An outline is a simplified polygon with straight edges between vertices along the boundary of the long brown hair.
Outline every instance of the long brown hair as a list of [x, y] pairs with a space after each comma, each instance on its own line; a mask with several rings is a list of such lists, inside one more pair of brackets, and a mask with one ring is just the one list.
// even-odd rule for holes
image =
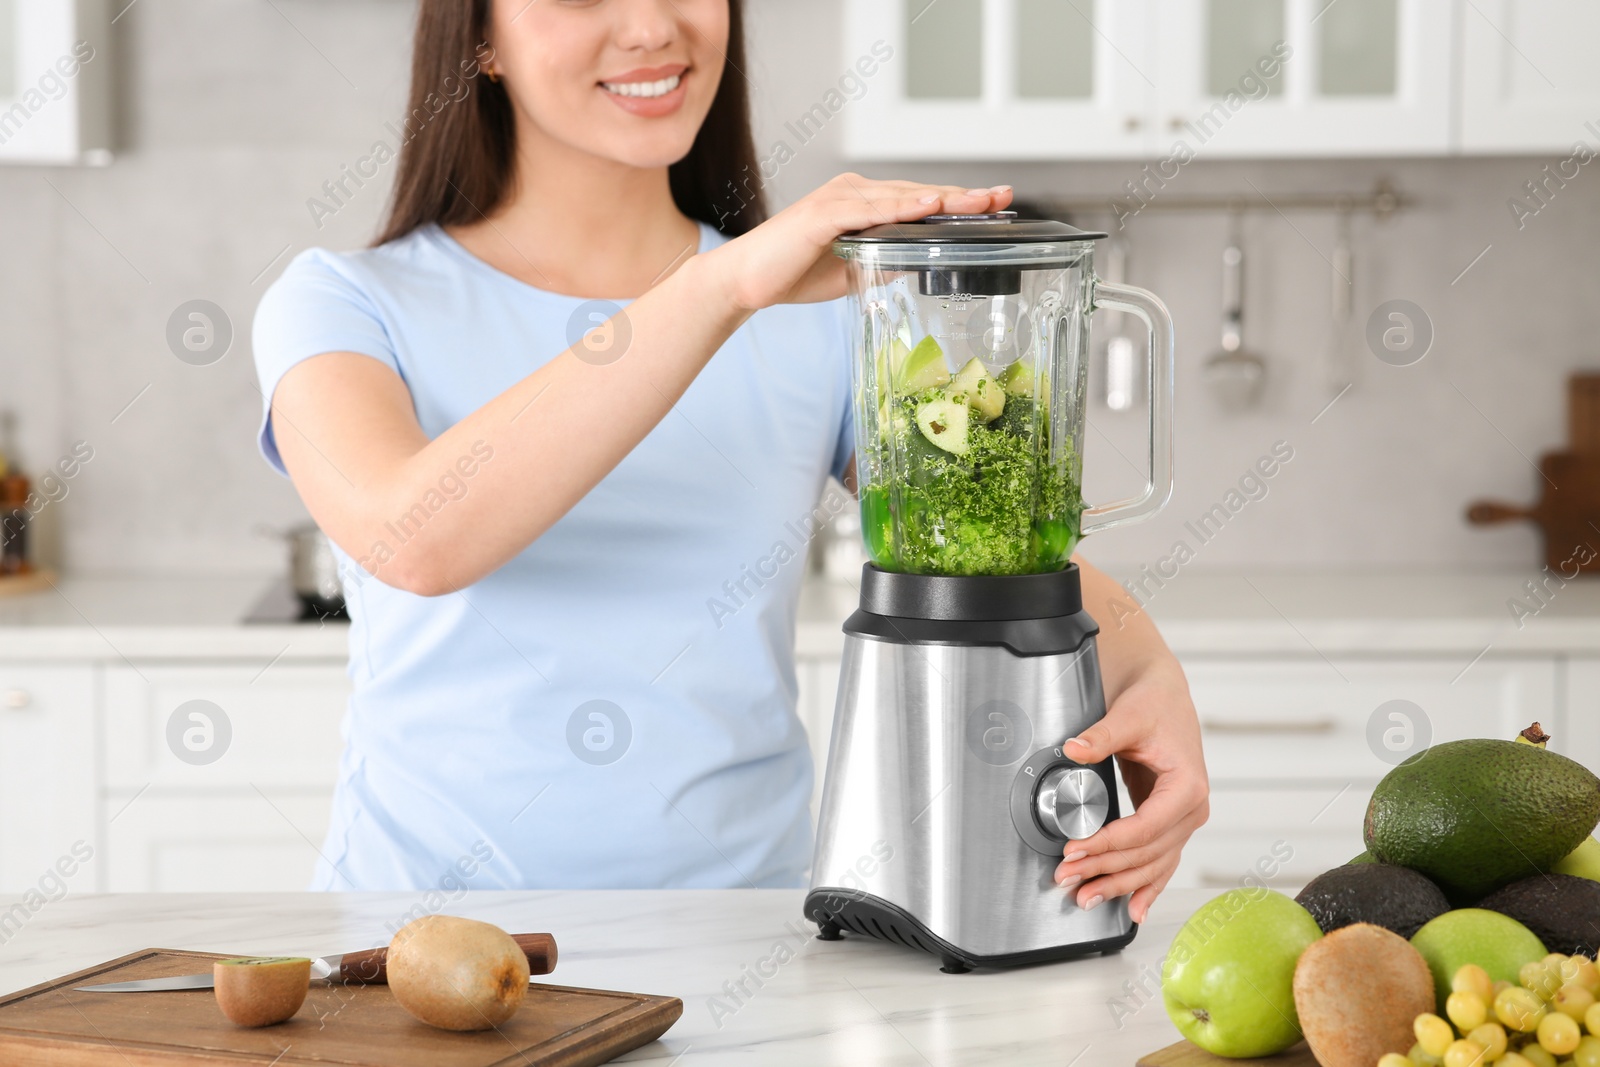
[[[492, 214], [504, 201], [510, 189], [515, 161], [515, 126], [513, 108], [504, 86], [483, 75], [492, 55], [486, 43], [490, 0], [421, 0], [415, 36], [411, 83], [397, 177], [377, 244], [395, 240], [429, 224], [461, 225]], [[741, 0], [729, 0], [729, 36], [725, 52], [727, 60], [715, 98], [688, 154], [669, 168], [669, 184], [681, 212], [735, 237], [749, 231], [767, 217], [750, 120]]]

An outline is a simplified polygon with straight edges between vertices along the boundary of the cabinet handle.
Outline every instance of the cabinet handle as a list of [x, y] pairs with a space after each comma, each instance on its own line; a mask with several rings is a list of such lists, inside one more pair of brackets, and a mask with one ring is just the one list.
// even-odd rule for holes
[[1124, 122], [1125, 129], [1129, 132], [1134, 132], [1140, 129], [1143, 123], [1142, 118], [1135, 114], [1131, 114], [1125, 117]]
[[1329, 719], [1307, 721], [1261, 722], [1204, 719], [1202, 723], [1203, 731], [1227, 734], [1259, 734], [1270, 735], [1293, 734], [1300, 735], [1333, 733], [1337, 728], [1337, 721]]
[[[1203, 870], [1198, 877], [1203, 888], [1236, 888], [1242, 885], [1242, 874], [1238, 872], [1227, 873]], [[1302, 885], [1310, 879], [1287, 876], [1277, 876], [1263, 879], [1264, 884], [1271, 886], [1295, 886]], [[1245, 869], [1244, 873], [1256, 876], [1256, 872]]]
[[10, 710], [21, 710], [30, 706], [32, 702], [31, 694], [27, 690], [19, 688], [13, 688], [5, 691], [2, 698], [5, 707]]
[[1168, 123], [1169, 129], [1175, 132], [1183, 129], [1186, 124], [1186, 119], [1180, 115], [1174, 115], [1169, 118]]

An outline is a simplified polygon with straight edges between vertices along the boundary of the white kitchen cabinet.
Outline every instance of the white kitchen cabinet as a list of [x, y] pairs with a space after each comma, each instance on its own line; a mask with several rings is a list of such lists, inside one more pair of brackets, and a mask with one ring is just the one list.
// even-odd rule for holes
[[169, 792], [152, 788], [134, 798], [120, 798], [111, 806], [106, 862], [110, 892], [169, 892], [302, 891], [309, 885], [328, 824], [330, 789], [314, 792], [247, 788], [241, 792], [198, 794]]
[[0, 0], [0, 163], [105, 165], [111, 162], [111, 0]]
[[1201, 724], [1212, 791], [1210, 822], [1192, 837], [1172, 886], [1236, 886], [1263, 859], [1272, 868], [1276, 850], [1290, 850], [1293, 860], [1276, 864], [1271, 882], [1298, 885], [1363, 851], [1361, 818], [1374, 787], [1397, 761], [1429, 744], [1471, 737], [1511, 737], [1536, 719], [1559, 737], [1569, 729], [1557, 698], [1562, 686], [1562, 664], [1554, 657], [1484, 658], [1465, 671], [1457, 658], [1414, 656], [1402, 658], [1341, 658], [1331, 664], [1317, 657], [1188, 657], [1183, 661]]
[[1157, 117], [1164, 150], [1181, 142], [1198, 158], [1249, 157], [1437, 155], [1450, 149], [1453, 0], [1159, 0], [1153, 77], [1158, 87]]
[[110, 855], [109, 888], [115, 891], [202, 890], [295, 890], [306, 886], [326, 828], [341, 747], [339, 728], [350, 688], [343, 665], [276, 664], [107, 666], [101, 728], [107, 748], [101, 809]]
[[861, 99], [847, 102], [846, 155], [881, 159], [1028, 159], [1173, 158], [1175, 168], [1191, 158], [1439, 154], [1450, 147], [1450, 100], [1455, 0], [1117, 0], [1078, 3], [1034, 0], [849, 0], [845, 55], [869, 54], [874, 42], [887, 41], [895, 55]]
[[1569, 149], [1580, 140], [1593, 145], [1600, 137], [1585, 125], [1600, 120], [1600, 65], [1595, 64], [1594, 45], [1600, 37], [1600, 6], [1586, 0], [1470, 0], [1462, 14], [1461, 143], [1464, 151], [1518, 153]]
[[860, 67], [866, 87], [858, 99], [843, 98], [845, 155], [851, 159], [1084, 159], [1141, 157], [1154, 146], [1150, 121], [1155, 85], [1149, 76], [1149, 4], [1127, 0], [923, 0], [847, 0], [844, 59], [850, 64], [893, 50], [869, 78]]
[[1561, 730], [1556, 703], [1557, 665], [1553, 659], [1482, 659], [1463, 673], [1463, 663], [1455, 658], [1339, 659], [1332, 665], [1318, 658], [1250, 657], [1231, 659], [1190, 657], [1183, 661], [1199, 716], [1213, 784], [1226, 785], [1264, 782], [1375, 783], [1400, 759], [1433, 743], [1471, 737], [1511, 737], [1537, 718], [1553, 731]]
[[[0, 892], [11, 894], [37, 890], [48, 899], [65, 892], [93, 892], [102, 857], [96, 828], [95, 793], [99, 749], [94, 724], [96, 669], [93, 665], [32, 666], [0, 662]], [[12, 932], [0, 916], [0, 942]]]
[[1562, 705], [1564, 713], [1558, 729], [1547, 722], [1544, 728], [1553, 735], [1549, 748], [1575, 759], [1600, 775], [1600, 657], [1582, 656], [1566, 659], [1562, 690]]
[[1045, 160], [1148, 159], [1168, 162], [1166, 168], [1137, 180], [1150, 195], [1192, 158], [1390, 157], [1571, 152], [1576, 142], [1600, 139], [1586, 124], [1600, 122], [1600, 69], [1589, 54], [1600, 33], [1600, 6], [1583, 0], [1103, 0], [847, 0], [844, 57], [872, 56], [874, 45], [893, 49], [856, 98], [829, 99], [812, 116], [817, 127], [842, 112], [846, 157], [876, 160]]

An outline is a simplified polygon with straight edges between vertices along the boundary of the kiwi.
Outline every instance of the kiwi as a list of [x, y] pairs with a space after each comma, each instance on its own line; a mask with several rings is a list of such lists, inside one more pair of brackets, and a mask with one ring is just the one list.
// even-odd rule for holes
[[1434, 1010], [1435, 1000], [1434, 982], [1429, 967], [1419, 952], [1403, 938], [1389, 930], [1367, 923], [1357, 923], [1337, 930], [1312, 943], [1302, 953], [1293, 975], [1293, 998], [1306, 1041], [1320, 1067], [1371, 1067], [1386, 1053], [1406, 1054], [1414, 1042], [1413, 1023], [1417, 1015]]
[[490, 924], [453, 916], [428, 915], [404, 926], [391, 941], [387, 956], [387, 979], [390, 990], [402, 1007], [420, 1021], [446, 1030], [467, 1031], [490, 1029], [513, 1016], [527, 994], [530, 972], [526, 955], [506, 931]]
[[213, 967], [215, 999], [224, 1016], [237, 1025], [252, 1028], [281, 1023], [292, 1017], [301, 1008], [309, 989], [311, 961], [307, 958], [270, 957], [266, 958], [239, 958], [217, 961]]

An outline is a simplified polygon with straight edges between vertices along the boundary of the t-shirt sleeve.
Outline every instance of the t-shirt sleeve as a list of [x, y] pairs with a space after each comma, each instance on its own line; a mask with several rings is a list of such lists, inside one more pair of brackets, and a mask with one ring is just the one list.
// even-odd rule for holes
[[833, 302], [833, 329], [837, 338], [836, 375], [840, 385], [837, 395], [842, 397], [839, 416], [839, 425], [831, 468], [833, 476], [842, 481], [855, 452], [855, 414], [853, 398], [853, 346], [849, 317], [849, 299], [841, 299]]
[[263, 405], [258, 442], [263, 457], [279, 472], [287, 474], [277, 447], [272, 422], [271, 403], [277, 385], [291, 368], [310, 357], [330, 352], [350, 352], [371, 356], [400, 374], [395, 347], [374, 301], [340, 255], [314, 248], [298, 255], [265, 294], [257, 309], [253, 323], [252, 346]]

